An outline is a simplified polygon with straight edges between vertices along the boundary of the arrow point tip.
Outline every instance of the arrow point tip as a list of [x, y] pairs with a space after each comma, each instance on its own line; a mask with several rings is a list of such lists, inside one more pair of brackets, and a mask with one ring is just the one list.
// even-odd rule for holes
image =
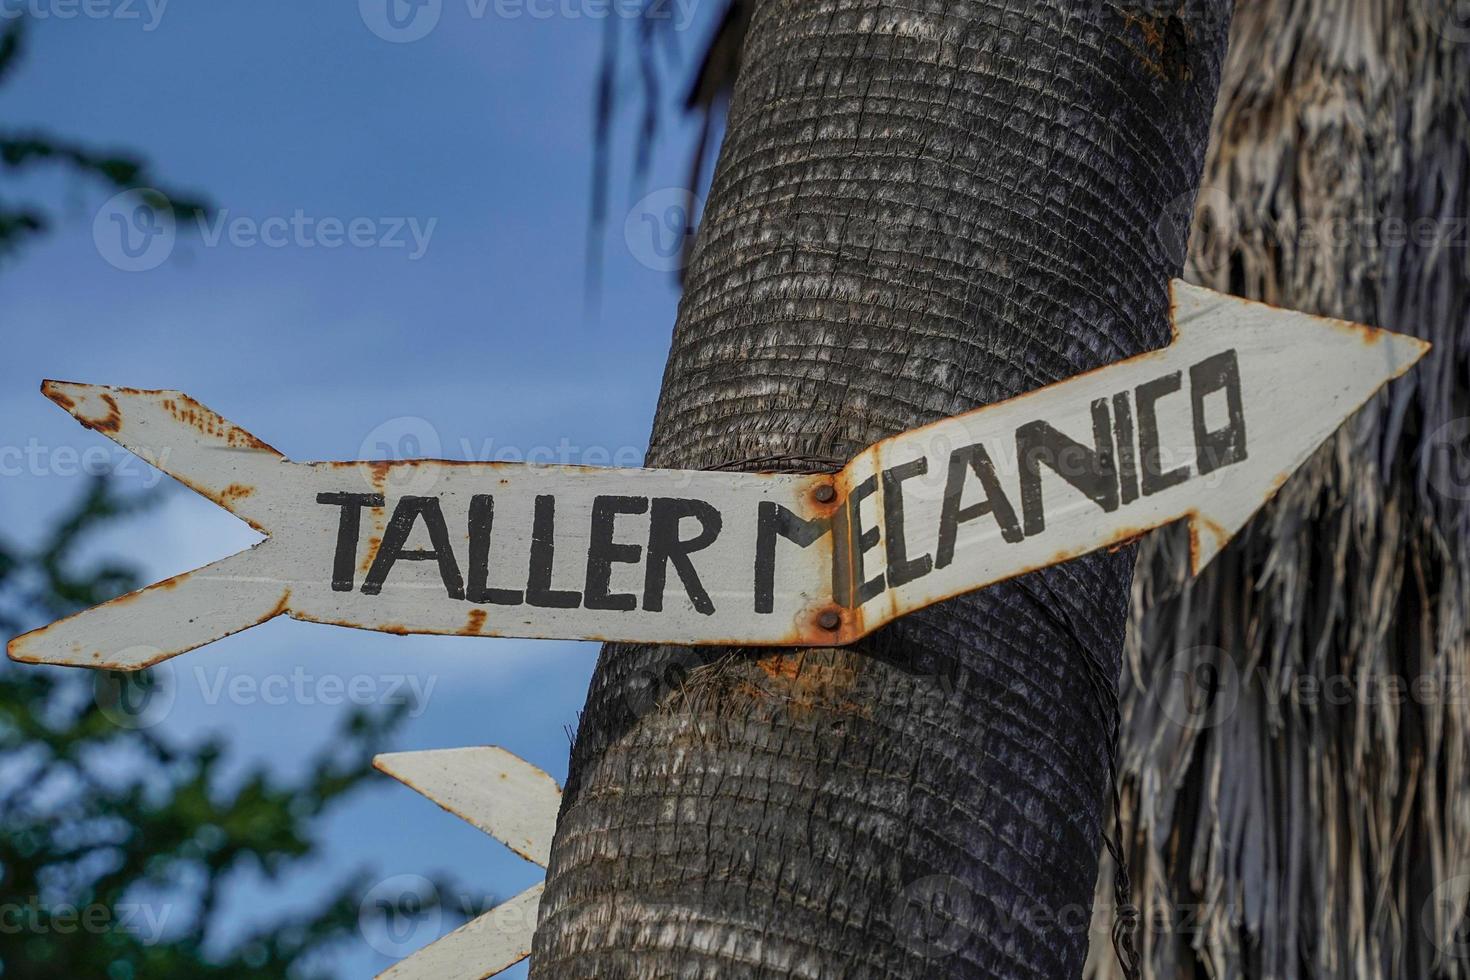
[[1366, 368], [1369, 374], [1382, 376], [1381, 384], [1404, 373], [1430, 350], [1431, 344], [1419, 338], [1342, 319], [1273, 306], [1269, 303], [1217, 292], [1176, 278], [1170, 282], [1171, 317], [1176, 339], [1183, 333], [1255, 326], [1258, 331], [1268, 327], [1271, 332], [1292, 329], [1302, 331], [1293, 343], [1314, 343], [1330, 347], [1333, 357], [1349, 357]]
[[6, 649], [7, 657], [14, 662], [31, 664], [38, 662], [26, 654], [22, 641], [23, 637], [14, 637], [7, 644]]
[[40, 651], [27, 641], [32, 634], [27, 633], [13, 638], [7, 643], [6, 650], [7, 657], [12, 661], [29, 665], [72, 666], [95, 666], [90, 664], [84, 664], [75, 659], [60, 657]]
[[84, 665], [81, 661], [74, 658], [59, 657], [44, 649], [45, 644], [39, 645], [31, 641], [42, 631], [36, 630], [11, 638], [6, 645], [6, 654], [11, 661], [30, 665], [73, 666]]
[[1388, 342], [1392, 352], [1391, 356], [1395, 369], [1395, 377], [1405, 372], [1431, 351], [1432, 345], [1429, 341], [1408, 335], [1386, 331], [1380, 331]]
[[142, 671], [166, 659], [167, 655], [150, 648], [142, 648], [152, 651], [147, 655], [107, 658], [102, 652], [94, 650], [84, 654], [84, 648], [77, 648], [68, 653], [58, 653], [53, 649], [41, 650], [26, 642], [28, 634], [12, 639], [6, 646], [7, 657], [14, 662], [37, 666], [79, 667], [128, 673]]
[[46, 379], [41, 382], [40, 391], [45, 397], [66, 407], [66, 401], [74, 399], [80, 390], [90, 386], [81, 383], [56, 379]]
[[97, 428], [109, 434], [117, 429], [118, 415], [117, 404], [113, 396], [118, 390], [111, 387], [77, 382], [49, 379], [42, 382], [41, 392], [48, 399], [86, 425]]

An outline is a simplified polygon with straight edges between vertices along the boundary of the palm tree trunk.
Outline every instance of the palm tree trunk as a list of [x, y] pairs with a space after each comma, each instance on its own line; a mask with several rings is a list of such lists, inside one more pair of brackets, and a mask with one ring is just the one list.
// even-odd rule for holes
[[[1167, 342], [1167, 283], [1183, 256], [1159, 244], [1160, 219], [1194, 198], [1229, 24], [1229, 0], [1191, 0], [1159, 14], [1121, 13], [1115, 4], [838, 0], [765, 0], [755, 8], [703, 228], [690, 265], [650, 445], [649, 465], [733, 469], [833, 469], [866, 444], [917, 424], [1021, 393]], [[1061, 977], [1081, 972], [1096, 868], [1133, 553], [1126, 549], [1070, 563], [920, 612], [852, 649], [765, 652], [605, 646], [576, 739], [533, 955], [532, 977]]]

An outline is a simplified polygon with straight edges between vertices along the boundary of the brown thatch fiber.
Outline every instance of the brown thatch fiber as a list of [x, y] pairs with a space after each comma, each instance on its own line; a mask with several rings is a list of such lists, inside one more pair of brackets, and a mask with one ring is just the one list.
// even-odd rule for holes
[[[1288, 307], [1366, 322], [1430, 339], [1434, 353], [1346, 424], [1200, 579], [1188, 583], [1180, 534], [1157, 534], [1141, 549], [1121, 694], [1123, 724], [1119, 757], [1126, 846], [1141, 915], [1138, 940], [1146, 977], [1470, 977], [1470, 936], [1464, 909], [1470, 878], [1470, 650], [1467, 640], [1470, 569], [1470, 384], [1470, 5], [1452, 0], [1244, 0], [1237, 5], [1232, 44], [1189, 250], [1188, 278], [1214, 288]], [[1106, 866], [1100, 876], [1090, 977], [1119, 975], [1107, 936], [1113, 911]], [[1164, 216], [1160, 247], [1182, 239]]]

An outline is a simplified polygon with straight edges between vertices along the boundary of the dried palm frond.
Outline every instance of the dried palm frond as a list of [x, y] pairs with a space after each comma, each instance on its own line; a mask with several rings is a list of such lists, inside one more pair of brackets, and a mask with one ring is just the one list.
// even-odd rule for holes
[[[1470, 230], [1470, 22], [1452, 0], [1240, 0], [1190, 247], [1188, 274], [1195, 282], [1284, 306], [1371, 323], [1430, 339], [1435, 349], [1418, 370], [1365, 408], [1312, 460], [1199, 580], [1188, 581], [1180, 535], [1156, 534], [1140, 552], [1121, 696], [1124, 838], [1137, 882], [1145, 976], [1411, 978], [1470, 976], [1464, 900], [1470, 887], [1470, 564], [1470, 456]], [[1096, 941], [1090, 976], [1113, 977], [1118, 967]], [[1098, 938], [1105, 936], [1111, 911], [1099, 886]]]
[[[669, 0], [642, 0], [641, 13], [632, 23], [630, 46], [620, 17], [608, 17], [605, 23], [594, 110], [592, 196], [588, 232], [588, 298], [595, 298], [601, 270], [601, 238], [606, 224], [612, 172], [611, 151], [614, 118], [619, 110], [618, 96], [620, 53], [628, 49], [637, 61], [639, 130], [634, 145], [633, 187], [636, 192], [646, 174], [658, 132], [665, 72], [680, 70], [683, 66], [676, 44]], [[707, 42], [703, 44], [680, 105], [683, 112], [700, 118], [700, 135], [692, 151], [686, 185], [691, 192], [698, 194], [707, 179], [713, 138], [723, 120], [733, 88], [753, 4], [750, 0], [724, 0], [724, 7]], [[683, 271], [695, 236], [686, 235], [683, 244], [685, 252], [677, 267]], [[669, 54], [662, 67], [657, 56], [661, 44]]]

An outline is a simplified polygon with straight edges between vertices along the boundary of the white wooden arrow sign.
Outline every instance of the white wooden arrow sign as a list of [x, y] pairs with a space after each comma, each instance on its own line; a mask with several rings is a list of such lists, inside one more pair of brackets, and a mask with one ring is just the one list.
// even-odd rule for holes
[[[508, 846], [514, 852], [543, 868], [547, 867], [562, 791], [547, 773], [497, 746], [382, 754], [373, 759], [375, 766]], [[485, 980], [529, 956], [544, 883], [539, 883], [406, 958], [378, 976], [380, 980]]]
[[1429, 345], [1409, 336], [1269, 307], [1174, 281], [1172, 344], [1021, 396], [894, 436], [866, 449], [837, 474], [793, 475], [441, 461], [294, 462], [183, 394], [46, 381], [42, 391], [64, 409], [269, 535], [254, 548], [74, 615], [9, 642], [16, 661], [138, 669], [285, 613], [297, 619], [384, 631], [759, 646], [842, 645], [931, 603], [1130, 539], [1177, 519], [1190, 521], [1193, 567], [1202, 568], [1315, 448], [1375, 391], [1419, 360]]

